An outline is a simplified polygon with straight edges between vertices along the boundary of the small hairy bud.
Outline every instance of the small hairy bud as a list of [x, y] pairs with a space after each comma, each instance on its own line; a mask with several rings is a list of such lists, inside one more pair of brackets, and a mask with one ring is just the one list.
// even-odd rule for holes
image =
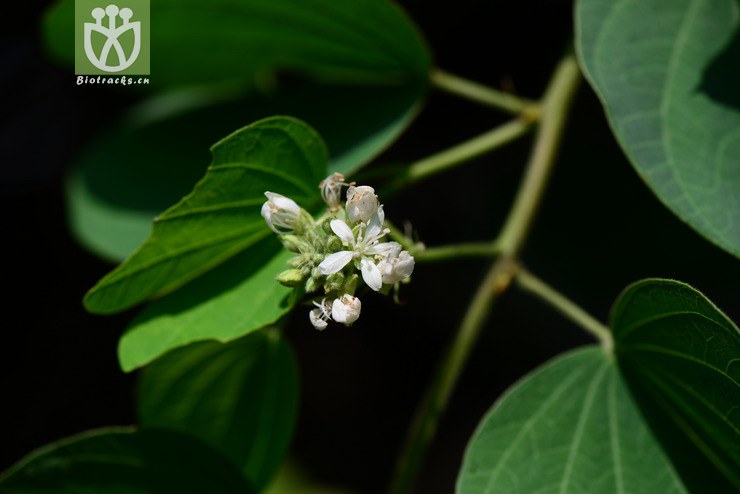
[[306, 281], [305, 285], [305, 289], [306, 293], [310, 293], [318, 291], [322, 287], [321, 278], [314, 276], [310, 276]]
[[299, 286], [304, 282], [305, 275], [301, 270], [297, 269], [291, 269], [281, 272], [277, 277], [277, 281], [284, 286], [290, 287], [294, 287]]
[[301, 252], [301, 248], [304, 247], [305, 249], [305, 242], [301, 240], [298, 236], [290, 234], [286, 234], [281, 236], [281, 240], [286, 249], [292, 252], [297, 253]]

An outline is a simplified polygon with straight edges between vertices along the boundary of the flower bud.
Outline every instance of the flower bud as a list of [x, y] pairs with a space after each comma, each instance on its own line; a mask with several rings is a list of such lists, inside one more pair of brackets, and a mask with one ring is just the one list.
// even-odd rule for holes
[[350, 186], [347, 191], [346, 212], [351, 223], [368, 222], [378, 209], [379, 204], [378, 199], [373, 188], [369, 186], [360, 186], [358, 187]]
[[327, 276], [326, 281], [324, 285], [327, 293], [333, 291], [338, 291], [342, 286], [344, 284], [345, 278], [344, 274], [340, 271]]
[[330, 236], [327, 242], [327, 248], [328, 252], [332, 253], [340, 251], [343, 247], [343, 243], [341, 239], [335, 236]]
[[297, 269], [291, 269], [281, 272], [277, 277], [277, 281], [284, 286], [290, 287], [294, 287], [299, 286], [304, 282], [305, 275], [301, 270]]
[[320, 278], [315, 276], [311, 276], [306, 280], [305, 289], [306, 293], [311, 293], [317, 291], [322, 285]]
[[[298, 218], [301, 213], [301, 208], [292, 200], [279, 194], [273, 193], [268, 191], [264, 193], [268, 200], [262, 207], [261, 213], [270, 228], [277, 234], [284, 234], [292, 231], [297, 227]], [[285, 231], [280, 231], [281, 227]]]
[[301, 252], [303, 246], [304, 248], [305, 242], [295, 235], [287, 234], [282, 235], [280, 239], [287, 250], [291, 252], [297, 253]]
[[348, 294], [344, 294], [341, 298], [335, 299], [332, 304], [332, 309], [331, 313], [332, 317], [335, 321], [349, 326], [359, 318], [361, 310], [361, 304], [360, 299]]

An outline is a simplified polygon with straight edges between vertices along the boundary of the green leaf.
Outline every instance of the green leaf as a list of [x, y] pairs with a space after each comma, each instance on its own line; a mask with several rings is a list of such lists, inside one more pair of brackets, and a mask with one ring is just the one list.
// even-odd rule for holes
[[647, 395], [651, 397], [699, 449], [736, 487], [740, 488], [740, 383], [740, 331], [727, 317], [699, 292], [685, 284], [669, 280], [649, 279], [634, 284], [627, 288], [619, 298], [613, 310], [611, 325], [615, 336], [615, 351], [620, 365], [630, 379], [630, 383], [647, 390]]
[[139, 414], [141, 426], [172, 429], [198, 437], [207, 443], [237, 466], [256, 489], [261, 490], [277, 471], [291, 438], [298, 407], [298, 383], [296, 364], [289, 346], [273, 328], [254, 333], [226, 344], [211, 341], [194, 344], [171, 352], [147, 367], [141, 375], [139, 391]]
[[[121, 261], [145, 241], [150, 232], [152, 218], [183, 197], [204, 173], [210, 144], [247, 122], [278, 114], [290, 114], [301, 119], [316, 129], [326, 142], [330, 152], [329, 170], [349, 174], [378, 154], [404, 129], [415, 112], [417, 95], [414, 91], [386, 87], [360, 86], [356, 87], [299, 84], [273, 92], [253, 93], [249, 96], [210, 105], [208, 100], [224, 96], [215, 90], [183, 91], [153, 98], [136, 107], [116, 128], [101, 135], [83, 151], [67, 181], [68, 212], [72, 229], [78, 239], [92, 251], [107, 259]], [[178, 110], [177, 105], [189, 105], [185, 108]]]
[[740, 4], [735, 0], [579, 0], [576, 10], [577, 42], [581, 63], [587, 77], [604, 104], [607, 116], [618, 140], [640, 175], [661, 201], [679, 217], [708, 239], [734, 255], [740, 256], [740, 105], [736, 97], [740, 80], [732, 71], [740, 57]]
[[277, 275], [288, 267], [286, 263], [292, 254], [283, 249], [275, 238], [271, 237], [258, 243], [173, 293], [151, 303], [136, 316], [120, 339], [118, 349], [119, 361], [123, 370], [128, 372], [145, 365], [171, 350], [194, 342], [212, 339], [223, 342], [230, 341], [275, 322], [293, 307], [298, 293], [275, 282]]
[[[150, 89], [201, 85], [222, 87], [225, 82], [240, 99], [155, 123], [123, 123], [85, 150], [68, 182], [70, 222], [74, 233], [85, 246], [107, 259], [119, 261], [131, 253], [148, 236], [151, 219], [187, 192], [205, 166], [200, 157], [208, 144], [250, 121], [276, 114], [292, 115], [308, 122], [325, 137], [332, 153], [332, 168], [347, 174], [366, 163], [398, 137], [415, 115], [426, 89], [431, 56], [416, 27], [396, 5], [386, 0], [356, 0], [348, 3], [329, 0], [159, 0], [151, 4], [151, 49], [152, 71]], [[49, 9], [42, 28], [48, 50], [59, 59], [70, 63], [74, 60], [74, 0], [62, 0]], [[202, 99], [199, 89], [176, 96]], [[290, 74], [288, 82], [278, 76], [284, 73]]]
[[686, 492], [684, 486], [650, 431], [632, 399], [612, 358], [602, 348], [588, 347], [558, 357], [534, 371], [506, 392], [483, 419], [468, 446], [457, 484], [457, 492], [465, 494], [503, 492], [508, 494], [542, 492], [587, 492], [591, 494], [623, 492], [652, 494]]
[[265, 200], [263, 193], [268, 190], [289, 196], [304, 207], [309, 207], [318, 200], [318, 184], [326, 175], [326, 151], [318, 135], [303, 123], [287, 117], [276, 117], [263, 120], [246, 127], [212, 146], [213, 161], [204, 178], [196, 186], [192, 193], [155, 219], [153, 230], [148, 240], [122, 264], [98, 282], [85, 297], [85, 308], [94, 313], [111, 313], [125, 309], [153, 296], [160, 296], [177, 288], [272, 234], [260, 214], [260, 209]]
[[198, 494], [209, 492], [241, 494], [255, 492], [229, 462], [200, 441], [175, 432], [150, 430], [138, 431], [127, 428], [111, 428], [88, 432], [62, 440], [35, 451], [0, 476], [0, 494], [169, 494], [173, 493]]
[[[157, 0], [150, 5], [151, 35], [152, 85], [177, 85], [251, 78], [281, 70], [303, 73], [321, 81], [370, 82], [382, 85], [395, 84], [399, 85], [426, 79], [430, 60], [428, 50], [415, 27], [398, 7], [386, 0], [354, 0], [350, 3], [331, 0], [213, 0], [206, 3], [199, 0]], [[58, 59], [70, 63], [74, 60], [74, 0], [62, 0], [49, 10], [44, 21], [45, 42], [49, 51]]]

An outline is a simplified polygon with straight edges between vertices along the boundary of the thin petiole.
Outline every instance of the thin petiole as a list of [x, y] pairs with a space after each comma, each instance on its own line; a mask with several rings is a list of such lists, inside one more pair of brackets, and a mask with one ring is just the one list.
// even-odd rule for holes
[[500, 248], [497, 242], [488, 242], [466, 243], [446, 245], [435, 247], [430, 247], [416, 250], [412, 252], [417, 262], [434, 262], [452, 259], [475, 257], [496, 257], [500, 252]]
[[524, 290], [538, 297], [568, 318], [600, 341], [601, 344], [607, 349], [611, 349], [613, 342], [612, 335], [609, 329], [579, 306], [559, 292], [531, 273], [521, 267], [518, 271], [515, 279], [518, 286]]
[[471, 81], [436, 68], [431, 71], [430, 76], [431, 83], [439, 89], [455, 95], [463, 97], [472, 101], [499, 109], [515, 115], [527, 113], [535, 115], [538, 111], [538, 106], [536, 102], [532, 101]]
[[403, 179], [407, 183], [412, 183], [455, 166], [489, 152], [515, 140], [524, 135], [531, 129], [535, 120], [530, 117], [522, 116], [464, 142], [411, 164], [408, 169]]

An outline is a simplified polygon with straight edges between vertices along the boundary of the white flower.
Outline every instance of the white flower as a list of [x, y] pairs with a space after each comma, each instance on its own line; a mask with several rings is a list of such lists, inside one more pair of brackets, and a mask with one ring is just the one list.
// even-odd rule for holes
[[332, 304], [332, 316], [335, 321], [349, 326], [359, 318], [361, 310], [361, 303], [360, 299], [348, 294], [344, 294], [341, 298], [335, 299]]
[[408, 251], [402, 251], [402, 252], [387, 256], [377, 264], [382, 276], [382, 282], [388, 284], [394, 284], [410, 276], [414, 270], [415, 261]]
[[[268, 198], [268, 202], [264, 203], [261, 210], [261, 214], [265, 219], [268, 225], [275, 233], [282, 234], [292, 231], [296, 226], [297, 221], [301, 208], [292, 200], [279, 194], [273, 193], [268, 191], [264, 195]], [[286, 229], [284, 231], [278, 230], [280, 228]]]
[[360, 223], [356, 239], [351, 228], [342, 220], [331, 220], [330, 225], [333, 232], [344, 242], [350, 246], [352, 250], [340, 251], [329, 255], [318, 265], [318, 270], [321, 275], [329, 275], [337, 272], [344, 268], [352, 259], [360, 258], [360, 266], [363, 279], [370, 288], [377, 292], [382, 286], [382, 275], [375, 262], [374, 256], [385, 257], [394, 252], [400, 251], [400, 245], [396, 242], [379, 243], [379, 239], [388, 233], [389, 229], [383, 229], [384, 213], [381, 205], [366, 227], [364, 223]]
[[332, 309], [330, 304], [327, 303], [325, 299], [320, 304], [314, 301], [313, 303], [318, 308], [312, 309], [309, 313], [309, 319], [314, 328], [318, 330], [322, 330], [326, 328], [328, 323], [327, 322], [331, 316]]
[[345, 183], [345, 179], [342, 174], [335, 172], [320, 183], [321, 194], [322, 198], [329, 207], [330, 211], [335, 211], [339, 208], [341, 200], [341, 187], [346, 186], [350, 184]]
[[378, 199], [373, 188], [369, 186], [350, 186], [347, 191], [346, 212], [351, 223], [355, 224], [359, 222], [368, 222], [375, 214], [379, 207]]

